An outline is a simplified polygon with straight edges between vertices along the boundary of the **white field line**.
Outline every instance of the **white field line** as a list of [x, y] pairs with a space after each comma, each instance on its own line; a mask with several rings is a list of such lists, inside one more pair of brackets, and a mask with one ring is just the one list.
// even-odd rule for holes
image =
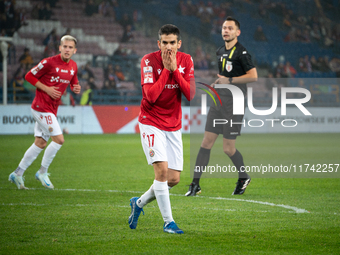
[[[277, 204], [269, 202], [267, 202], [252, 200], [233, 198], [216, 197], [196, 196], [196, 198], [209, 199], [216, 200], [220, 200], [237, 201], [242, 202], [253, 203], [270, 206], [283, 208], [294, 211], [296, 213], [310, 213], [310, 212], [304, 209], [299, 208], [292, 206], [281, 204]], [[57, 189], [57, 188], [53, 190], [62, 191], [67, 191], [88, 192], [103, 192], [124, 193], [135, 193], [142, 194], [145, 192], [139, 191], [135, 191], [113, 190], [104, 190], [82, 189]], [[8, 203], [10, 204], [1, 204], [4, 205], [17, 205], [46, 206], [42, 204], [42, 205], [30, 203], [22, 203], [14, 204]], [[74, 205], [67, 205], [67, 204], [63, 206], [90, 206], [88, 205], [80, 205], [82, 204]], [[185, 196], [183, 195], [175, 194], [171, 194], [169, 195], [176, 196]], [[30, 190], [38, 190], [40, 189], [30, 188]], [[230, 211], [234, 209], [228, 209]], [[126, 207], [124, 206], [118, 206], [121, 207]], [[130, 206], [125, 206], [128, 207]]]

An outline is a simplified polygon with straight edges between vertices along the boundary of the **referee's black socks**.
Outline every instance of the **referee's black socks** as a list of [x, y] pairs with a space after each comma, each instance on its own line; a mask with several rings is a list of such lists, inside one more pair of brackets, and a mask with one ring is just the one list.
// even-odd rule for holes
[[240, 152], [236, 149], [236, 151], [234, 155], [232, 156], [230, 156], [230, 158], [238, 171], [239, 175], [239, 179], [241, 179], [250, 178], [250, 177], [245, 170], [244, 165], [243, 158]]
[[198, 154], [197, 157], [194, 171], [194, 175], [193, 182], [198, 185], [202, 174], [206, 167], [209, 162], [210, 157], [210, 153], [211, 149], [206, 149], [202, 147], [201, 146]]

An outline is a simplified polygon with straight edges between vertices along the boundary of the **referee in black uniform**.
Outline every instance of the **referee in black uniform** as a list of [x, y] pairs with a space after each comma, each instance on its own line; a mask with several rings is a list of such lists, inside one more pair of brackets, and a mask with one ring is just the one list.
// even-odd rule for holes
[[[208, 113], [204, 136], [199, 152], [197, 156], [195, 169], [203, 170], [208, 164], [210, 156], [210, 152], [219, 134], [223, 134], [223, 150], [229, 157], [237, 169], [239, 176], [236, 187], [232, 195], [242, 195], [249, 184], [251, 180], [249, 175], [244, 170], [244, 164], [242, 155], [235, 147], [236, 138], [239, 136], [242, 124], [236, 124], [230, 125], [231, 121], [234, 123], [241, 123], [244, 115], [233, 115], [233, 100], [232, 95], [229, 89], [215, 89], [221, 98], [222, 106], [212, 104]], [[241, 33], [240, 24], [237, 20], [228, 16], [222, 26], [222, 35], [225, 45], [221, 46], [216, 52], [219, 70], [218, 78], [214, 84], [231, 84], [236, 86], [241, 89], [246, 99], [247, 87], [246, 83], [257, 81], [257, 71], [252, 61], [251, 56], [243, 45], [238, 42], [238, 37]], [[189, 191], [184, 195], [189, 196], [194, 196], [201, 192], [199, 182], [202, 172], [195, 172], [193, 180], [189, 187]], [[224, 119], [229, 120], [227, 124], [213, 126], [213, 119]]]

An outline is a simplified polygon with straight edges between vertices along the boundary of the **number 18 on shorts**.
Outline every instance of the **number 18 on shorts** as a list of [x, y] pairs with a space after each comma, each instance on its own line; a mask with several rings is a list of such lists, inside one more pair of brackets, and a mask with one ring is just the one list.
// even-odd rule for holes
[[183, 148], [181, 130], [173, 131], [164, 131], [152, 126], [139, 123], [139, 126], [143, 150], [147, 159], [148, 164], [151, 165], [155, 162], [160, 162], [164, 161], [168, 162], [168, 168], [180, 171], [184, 170], [183, 169]]

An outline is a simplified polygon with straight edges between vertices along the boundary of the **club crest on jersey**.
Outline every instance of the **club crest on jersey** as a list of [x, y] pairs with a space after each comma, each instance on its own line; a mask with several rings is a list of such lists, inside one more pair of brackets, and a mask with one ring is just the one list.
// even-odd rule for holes
[[53, 128], [50, 126], [48, 129], [49, 132], [53, 132]]
[[149, 153], [150, 155], [150, 157], [154, 157], [155, 153], [154, 150], [150, 149]]
[[226, 71], [230, 72], [230, 70], [231, 72], [233, 68], [232, 63], [231, 61], [227, 61], [226, 67]]

